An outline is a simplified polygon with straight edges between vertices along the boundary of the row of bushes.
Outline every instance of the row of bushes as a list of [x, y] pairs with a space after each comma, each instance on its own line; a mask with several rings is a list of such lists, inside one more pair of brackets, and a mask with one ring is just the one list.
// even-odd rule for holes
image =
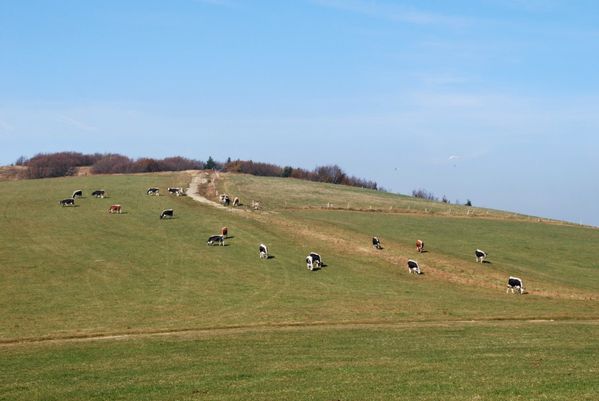
[[236, 172], [250, 174], [260, 176], [283, 177], [288, 177], [306, 180], [367, 188], [377, 190], [378, 186], [376, 182], [359, 178], [354, 176], [348, 176], [339, 166], [335, 165], [320, 166], [311, 171], [305, 169], [288, 166], [283, 167], [273, 164], [250, 161], [237, 160], [233, 161], [228, 160], [223, 166], [223, 170], [227, 172]]
[[17, 160], [16, 164], [28, 167], [26, 174], [27, 178], [41, 178], [58, 177], [74, 175], [79, 167], [87, 166], [91, 168], [91, 172], [95, 174], [152, 172], [165, 171], [178, 171], [190, 169], [204, 169], [204, 162], [178, 157], [172, 157], [158, 160], [149, 158], [142, 158], [135, 160], [119, 154], [85, 154], [74, 152], [39, 153], [30, 159], [22, 157]]
[[118, 154], [84, 154], [76, 152], [59, 152], [57, 153], [44, 153], [38, 154], [31, 158], [20, 157], [15, 164], [27, 167], [26, 178], [43, 178], [67, 176], [76, 174], [78, 168], [83, 166], [90, 167], [91, 174], [136, 173], [204, 169], [214, 169], [229, 172], [243, 173], [260, 176], [283, 177], [288, 177], [306, 180], [346, 185], [379, 190], [376, 182], [348, 175], [337, 165], [320, 166], [312, 170], [287, 166], [283, 167], [274, 164], [242, 160], [233, 161], [229, 159], [224, 163], [214, 161], [210, 156], [207, 162], [179, 157], [170, 157], [162, 159], [144, 158], [134, 159]]

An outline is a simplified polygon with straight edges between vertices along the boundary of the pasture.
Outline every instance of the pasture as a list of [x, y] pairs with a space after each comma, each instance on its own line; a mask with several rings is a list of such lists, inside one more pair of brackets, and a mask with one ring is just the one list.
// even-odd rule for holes
[[[166, 187], [188, 186], [189, 173], [99, 176], [0, 182], [0, 400], [118, 399], [279, 400], [474, 400], [536, 399], [559, 400], [595, 400], [599, 390], [599, 231], [565, 224], [539, 223], [537, 219], [500, 212], [441, 205], [372, 191], [307, 182], [222, 174], [216, 187], [248, 204], [251, 199], [260, 200], [264, 210], [233, 212], [196, 202], [189, 197], [166, 196]], [[504, 293], [508, 275], [522, 277], [529, 294], [518, 296]], [[307, 271], [303, 257], [310, 251], [320, 252], [327, 266], [315, 272]], [[230, 228], [226, 246], [206, 246], [206, 240], [224, 226]], [[85, 191], [74, 207], [60, 207], [57, 202], [78, 189]], [[405, 266], [407, 258], [418, 259], [424, 275], [409, 275]], [[489, 252], [488, 264], [475, 263], [473, 252], [477, 246]], [[274, 258], [260, 261], [257, 246], [264, 241]], [[371, 235], [380, 235], [384, 250], [374, 250], [370, 244]], [[174, 208], [174, 219], [159, 220], [160, 210]], [[414, 241], [423, 238], [427, 252], [416, 254]], [[108, 214], [108, 207], [116, 203], [123, 205], [123, 214]], [[151, 185], [162, 188], [160, 197], [144, 195]], [[91, 190], [105, 188], [108, 198], [92, 198]], [[345, 208], [330, 207], [327, 203], [351, 205]]]

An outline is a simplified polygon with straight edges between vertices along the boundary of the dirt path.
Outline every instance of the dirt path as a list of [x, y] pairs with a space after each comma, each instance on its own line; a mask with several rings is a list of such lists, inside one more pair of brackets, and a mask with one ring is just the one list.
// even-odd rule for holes
[[478, 319], [474, 320], [407, 321], [398, 322], [378, 321], [302, 322], [278, 323], [241, 326], [229, 326], [198, 328], [184, 328], [172, 330], [145, 330], [134, 332], [83, 334], [77, 334], [64, 336], [0, 340], [0, 348], [15, 347], [25, 345], [58, 344], [118, 340], [127, 340], [164, 337], [206, 338], [216, 336], [255, 333], [267, 333], [313, 330], [327, 331], [332, 330], [353, 330], [377, 328], [377, 329], [404, 330], [415, 328], [437, 328], [471, 326], [487, 326], [491, 327], [506, 326], [517, 326], [538, 324], [569, 325], [599, 325], [599, 319]]

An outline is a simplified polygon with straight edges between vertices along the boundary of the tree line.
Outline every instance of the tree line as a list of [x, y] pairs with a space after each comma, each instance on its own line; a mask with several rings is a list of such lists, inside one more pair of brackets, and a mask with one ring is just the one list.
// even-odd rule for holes
[[22, 156], [14, 164], [27, 167], [23, 177], [32, 179], [69, 176], [75, 175], [80, 167], [89, 167], [91, 174], [137, 173], [207, 169], [212, 169], [227, 172], [235, 172], [261, 176], [294, 178], [313, 181], [367, 188], [376, 190], [380, 189], [376, 182], [349, 175], [336, 165], [319, 166], [312, 170], [288, 166], [280, 166], [269, 163], [257, 162], [250, 160], [234, 160], [228, 159], [225, 163], [216, 161], [210, 156], [206, 162], [177, 156], [162, 159], [144, 158], [133, 159], [120, 154], [84, 154], [76, 152], [59, 152], [55, 153], [40, 153], [28, 159]]

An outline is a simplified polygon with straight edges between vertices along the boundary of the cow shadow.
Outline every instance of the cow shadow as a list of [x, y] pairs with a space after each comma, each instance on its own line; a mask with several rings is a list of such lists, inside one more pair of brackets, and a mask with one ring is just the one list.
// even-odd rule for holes
[[275, 259], [275, 256], [273, 255], [269, 255], [268, 254], [267, 259]]
[[485, 260], [481, 262], [484, 264], [492, 264], [492, 262], [490, 261]]
[[236, 237], [234, 236], [226, 236], [223, 238], [228, 239], [232, 239]]
[[423, 250], [419, 253], [427, 253], [430, 251], [426, 250]]

